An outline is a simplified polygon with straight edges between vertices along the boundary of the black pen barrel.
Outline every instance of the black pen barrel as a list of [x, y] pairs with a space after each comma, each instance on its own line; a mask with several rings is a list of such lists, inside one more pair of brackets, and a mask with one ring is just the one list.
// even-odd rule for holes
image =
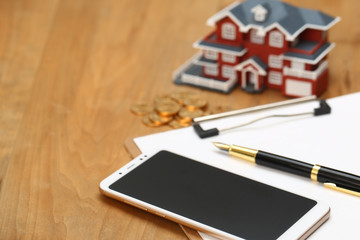
[[313, 165], [293, 159], [269, 153], [262, 151], [259, 150], [256, 155], [255, 160], [257, 164], [265, 166], [295, 174], [305, 177], [310, 178]]
[[330, 168], [321, 166], [318, 172], [317, 176], [317, 180], [322, 183], [333, 183], [340, 187], [346, 188], [355, 191], [360, 192], [360, 176], [359, 176], [349, 173], [344, 172]]

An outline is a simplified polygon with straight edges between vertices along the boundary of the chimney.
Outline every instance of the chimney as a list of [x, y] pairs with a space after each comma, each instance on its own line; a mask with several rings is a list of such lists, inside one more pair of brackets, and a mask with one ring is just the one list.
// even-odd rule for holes
[[264, 22], [267, 16], [268, 11], [265, 7], [260, 4], [258, 5], [257, 5], [251, 9], [251, 11], [254, 15], [252, 16], [254, 16], [254, 20], [258, 22]]

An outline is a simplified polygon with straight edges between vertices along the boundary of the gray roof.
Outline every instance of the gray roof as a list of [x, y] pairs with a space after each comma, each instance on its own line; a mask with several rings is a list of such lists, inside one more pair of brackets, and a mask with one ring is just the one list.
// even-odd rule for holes
[[[281, 26], [291, 35], [295, 33], [305, 25], [308, 24], [314, 25], [320, 27], [326, 27], [335, 20], [335, 18], [316, 10], [295, 7], [289, 4], [276, 0], [248, 0], [231, 9], [230, 11], [242, 24], [246, 26], [251, 24], [259, 26], [265, 28], [275, 23], [277, 23]], [[258, 5], [262, 5], [269, 12], [264, 22], [259, 22], [255, 21], [251, 9]]]
[[268, 67], [267, 66], [259, 57], [255, 56], [254, 56], [249, 59], [251, 59], [255, 61], [264, 71], [266, 71]]

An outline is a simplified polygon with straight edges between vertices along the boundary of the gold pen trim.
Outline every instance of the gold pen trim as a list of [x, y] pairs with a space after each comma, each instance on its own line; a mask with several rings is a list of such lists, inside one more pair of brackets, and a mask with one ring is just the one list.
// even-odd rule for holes
[[313, 181], [318, 181], [317, 178], [317, 177], [319, 170], [321, 167], [320, 165], [314, 165], [311, 171], [311, 176], [310, 176]]
[[336, 184], [332, 183], [324, 183], [324, 185], [325, 187], [330, 189], [339, 191], [345, 193], [354, 195], [360, 197], [360, 192], [358, 192], [351, 190], [339, 187]]
[[238, 146], [234, 145], [230, 145], [230, 147], [228, 151], [230, 155], [237, 157], [241, 159], [249, 161], [255, 163], [255, 158], [258, 152], [258, 150], [256, 150], [248, 148]]

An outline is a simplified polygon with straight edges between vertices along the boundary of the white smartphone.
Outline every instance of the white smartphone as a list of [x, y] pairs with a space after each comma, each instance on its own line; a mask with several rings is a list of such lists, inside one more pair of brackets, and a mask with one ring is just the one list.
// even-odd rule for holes
[[323, 223], [328, 219], [330, 211], [329, 207], [316, 201], [252, 180], [208, 165], [168, 151], [160, 151], [151, 155], [142, 154], [137, 157], [108, 177], [100, 183], [100, 189], [103, 194], [144, 210], [222, 239], [305, 239]]

